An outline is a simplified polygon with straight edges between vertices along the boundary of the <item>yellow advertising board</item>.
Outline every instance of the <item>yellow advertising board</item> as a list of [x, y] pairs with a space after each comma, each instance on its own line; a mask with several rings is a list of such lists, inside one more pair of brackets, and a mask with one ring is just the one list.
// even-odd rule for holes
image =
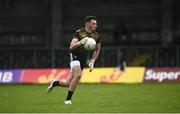
[[113, 67], [114, 68], [96, 68], [91, 72], [88, 71], [90, 70], [85, 68], [83, 71], [81, 79], [81, 83], [142, 83], [143, 81], [144, 74], [145, 68], [143, 67], [129, 67], [125, 69], [127, 70], [123, 71], [122, 71], [117, 68]]

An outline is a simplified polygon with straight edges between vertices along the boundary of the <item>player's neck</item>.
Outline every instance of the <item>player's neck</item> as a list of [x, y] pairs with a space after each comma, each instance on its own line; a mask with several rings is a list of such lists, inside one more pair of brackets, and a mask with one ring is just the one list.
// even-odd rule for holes
[[93, 31], [86, 27], [84, 28], [86, 32], [91, 33]]

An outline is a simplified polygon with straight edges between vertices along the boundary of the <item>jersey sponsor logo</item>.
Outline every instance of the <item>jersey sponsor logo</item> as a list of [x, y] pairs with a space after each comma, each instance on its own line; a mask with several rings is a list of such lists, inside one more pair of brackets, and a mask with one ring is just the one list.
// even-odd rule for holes
[[82, 39], [88, 36], [85, 32], [81, 32], [79, 33], [80, 39]]
[[87, 36], [83, 34], [82, 37], [86, 37]]

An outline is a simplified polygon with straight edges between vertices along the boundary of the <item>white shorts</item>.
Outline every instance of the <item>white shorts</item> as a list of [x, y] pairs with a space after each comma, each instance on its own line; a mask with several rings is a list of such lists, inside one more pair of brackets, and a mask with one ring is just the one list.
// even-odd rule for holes
[[71, 61], [70, 64], [71, 70], [74, 66], [78, 66], [76, 65], [80, 66], [80, 61], [78, 60], [73, 60], [75, 61]]

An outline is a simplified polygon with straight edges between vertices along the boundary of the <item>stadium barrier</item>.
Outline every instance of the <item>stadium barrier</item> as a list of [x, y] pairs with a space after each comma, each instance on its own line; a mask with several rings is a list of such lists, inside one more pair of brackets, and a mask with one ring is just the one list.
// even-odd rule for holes
[[[166, 47], [162, 46], [154, 46], [150, 47], [138, 46], [126, 46], [120, 47], [103, 47], [99, 56], [95, 64], [96, 67], [114, 67], [119, 66], [124, 62], [126, 62], [127, 66], [131, 66], [132, 67], [136, 66], [147, 67], [175, 67], [180, 66], [180, 47], [174, 46], [170, 46]], [[0, 57], [0, 69], [7, 69], [11, 68], [12, 69], [16, 68], [14, 69], [20, 68], [18, 69], [39, 68], [68, 68], [69, 66], [69, 49], [67, 48], [40, 48], [34, 47], [18, 48], [10, 47], [8, 48], [1, 48], [0, 51], [1, 56]]]
[[[95, 68], [91, 73], [85, 68], [82, 73], [82, 76], [80, 82], [83, 83], [179, 83], [180, 81], [180, 69], [179, 67], [175, 68], [155, 68], [135, 67], [127, 67], [125, 71], [121, 71], [119, 68], [113, 67], [109, 67], [111, 68]], [[0, 83], [26, 83], [41, 84], [45, 84], [50, 82], [54, 80], [66, 79], [71, 69], [67, 68], [60, 68], [58, 69], [0, 69]]]

